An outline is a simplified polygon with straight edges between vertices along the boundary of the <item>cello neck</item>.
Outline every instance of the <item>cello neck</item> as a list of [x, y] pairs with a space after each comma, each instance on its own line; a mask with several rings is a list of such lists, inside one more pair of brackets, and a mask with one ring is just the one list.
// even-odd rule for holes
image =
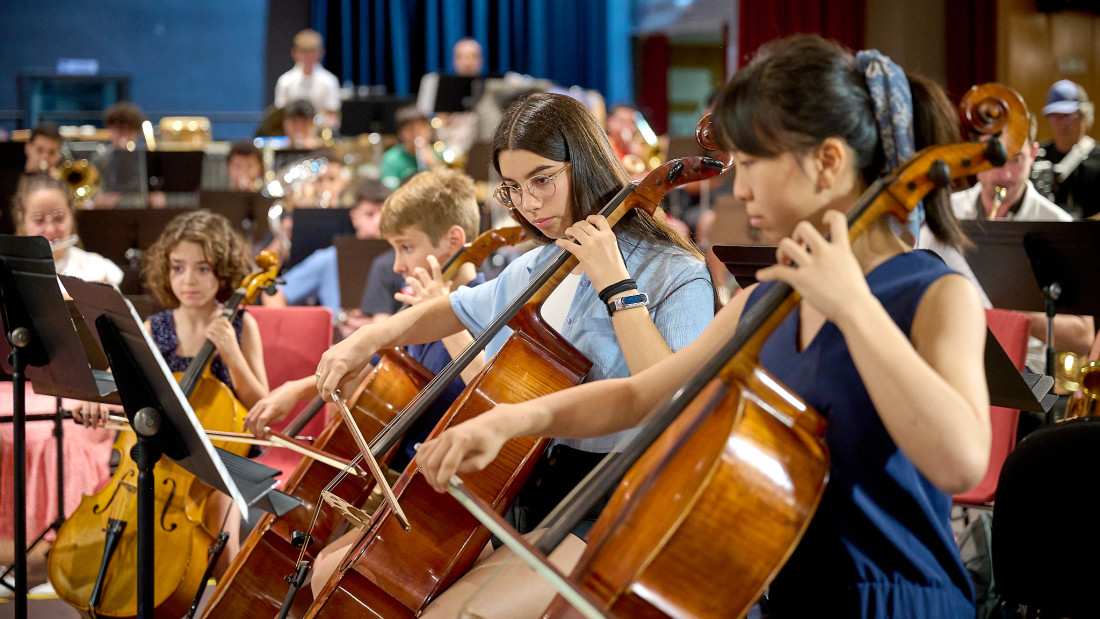
[[[207, 338], [203, 343], [199, 351], [188, 365], [180, 382], [181, 389], [186, 397], [190, 397], [199, 381], [209, 365], [216, 350], [215, 345]], [[239, 312], [240, 306], [246, 295], [246, 290], [239, 288], [234, 291], [222, 312], [222, 316], [232, 322]]]

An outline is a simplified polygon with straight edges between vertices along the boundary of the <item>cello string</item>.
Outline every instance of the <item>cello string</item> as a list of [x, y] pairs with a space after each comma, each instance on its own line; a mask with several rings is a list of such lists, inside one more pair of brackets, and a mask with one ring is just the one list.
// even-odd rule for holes
[[306, 532], [306, 539], [299, 551], [298, 558], [295, 563], [296, 568], [300, 567], [304, 560], [306, 551], [310, 545], [310, 541], [320, 513], [320, 507], [323, 503], [323, 495], [327, 492], [329, 492], [349, 474], [351, 469], [359, 463], [362, 458], [362, 454], [358, 454], [352, 459], [348, 463], [319, 493], [314, 505], [315, 505], [309, 526]]

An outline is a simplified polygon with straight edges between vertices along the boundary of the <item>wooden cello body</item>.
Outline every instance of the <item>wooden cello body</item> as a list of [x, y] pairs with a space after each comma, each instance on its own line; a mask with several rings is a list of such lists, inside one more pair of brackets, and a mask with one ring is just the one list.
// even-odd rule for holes
[[[343, 521], [341, 515], [319, 499], [321, 491], [333, 478], [335, 470], [307, 458], [301, 461], [287, 481], [284, 491], [306, 501], [280, 518], [266, 513], [247, 538], [238, 555], [220, 581], [204, 612], [204, 617], [274, 617], [283, 604], [288, 588], [283, 576], [294, 574], [300, 551], [291, 541], [294, 531], [308, 531], [313, 523], [311, 536], [322, 544], [331, 540]], [[381, 360], [367, 378], [361, 393], [350, 408], [364, 436], [376, 436], [432, 378], [432, 374], [400, 349], [382, 351]], [[316, 446], [335, 456], [349, 460], [358, 455], [358, 449], [342, 418], [337, 415], [316, 440]], [[344, 477], [333, 491], [353, 505], [363, 504], [374, 486], [373, 478]], [[308, 587], [298, 591], [290, 616], [302, 616], [312, 601]], [[313, 561], [313, 551], [307, 547], [306, 558]]]
[[[315, 552], [332, 539], [343, 522], [341, 514], [320, 500], [320, 493], [334, 477], [333, 469], [309, 459], [302, 459], [282, 490], [304, 500], [304, 504], [278, 518], [266, 513], [247, 538], [236, 558], [220, 581], [204, 612], [204, 616], [271, 617], [278, 613], [284, 602], [288, 586], [283, 577], [294, 574], [300, 557], [313, 563]], [[374, 438], [396, 417], [433, 378], [433, 374], [401, 349], [380, 351], [380, 360], [348, 404], [362, 436]], [[469, 243], [443, 267], [443, 280], [452, 281], [464, 264], [479, 266], [490, 253], [502, 247], [516, 244], [526, 237], [519, 226], [488, 231]], [[334, 416], [314, 445], [342, 459], [351, 460], [359, 450], [342, 417]], [[348, 476], [331, 491], [352, 505], [362, 505], [374, 487], [373, 477], [358, 478]], [[309, 587], [298, 590], [289, 616], [301, 617], [313, 602]], [[302, 551], [291, 542], [296, 531], [308, 532], [313, 543]]]
[[[678, 415], [628, 471], [591, 533], [588, 547], [569, 579], [610, 617], [741, 617], [747, 613], [790, 556], [805, 531], [823, 493], [829, 469], [823, 419], [757, 365], [758, 351], [771, 332], [798, 304], [798, 295], [778, 284], [744, 315], [730, 342], [703, 370], [705, 386], [691, 397], [686, 407], [677, 405], [678, 393], [658, 412]], [[849, 213], [849, 235], [853, 240], [873, 221], [890, 212], [904, 217], [933, 188], [947, 186], [951, 179], [973, 174], [1007, 158], [997, 139], [983, 145], [975, 143], [929, 148], [916, 154], [888, 178], [876, 182]], [[961, 105], [963, 116], [976, 131], [992, 133], [1004, 130], [1009, 153], [1018, 151], [1027, 135], [1027, 109], [1017, 94], [997, 84], [973, 88]], [[580, 612], [558, 596], [543, 617], [580, 617]], [[665, 415], [659, 414], [651, 422], [661, 428]]]
[[[122, 432], [114, 445], [121, 455], [120, 464], [109, 483], [97, 493], [83, 498], [77, 509], [59, 529], [48, 560], [49, 579], [60, 598], [89, 617], [132, 617], [137, 615], [137, 487], [138, 467], [130, 453], [137, 441], [135, 433]], [[156, 569], [153, 604], [159, 616], [184, 617], [202, 583], [208, 564], [208, 549], [214, 544], [216, 533], [205, 526], [206, 509], [213, 490], [169, 459], [161, 458], [154, 468], [154, 493], [157, 510], [154, 534], [154, 561]], [[211, 375], [209, 365], [215, 348], [207, 341], [186, 372], [174, 374], [203, 428], [239, 432], [247, 411], [229, 387]], [[227, 311], [234, 315], [241, 304], [275, 279], [277, 264], [272, 256], [262, 256], [259, 263], [266, 271], [248, 277], [227, 305]], [[247, 454], [248, 445], [212, 440], [213, 445], [240, 455]]]
[[[791, 405], [798, 398], [768, 379], [758, 367], [747, 381], [714, 381], [635, 465], [605, 509], [615, 517], [598, 520], [590, 534], [590, 545], [574, 574], [580, 587], [604, 602], [609, 615], [619, 617], [741, 617], [762, 594], [803, 535], [824, 491], [830, 468], [824, 437], [825, 422], [812, 408]], [[575, 616], [576, 610], [559, 599], [548, 616]], [[743, 501], [715, 500], [719, 497], [746, 497]]]
[[[452, 499], [433, 491], [414, 466], [409, 468], [400, 476], [393, 490], [410, 521], [411, 531], [404, 531], [386, 503], [380, 508], [305, 616], [349, 616], [412, 617], [471, 566], [491, 536]], [[520, 402], [577, 384], [592, 365], [576, 349], [543, 323], [534, 306], [527, 307], [513, 322], [516, 332], [449, 409], [431, 436], [502, 403]], [[511, 440], [491, 466], [467, 478], [469, 488], [502, 512], [511, 504], [533, 469], [546, 441], [527, 438]]]

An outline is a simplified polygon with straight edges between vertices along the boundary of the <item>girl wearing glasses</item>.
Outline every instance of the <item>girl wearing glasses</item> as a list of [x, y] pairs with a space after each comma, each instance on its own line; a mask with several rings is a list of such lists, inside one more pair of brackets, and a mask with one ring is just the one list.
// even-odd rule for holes
[[[910, 248], [883, 217], [850, 243], [845, 216], [869, 184], [926, 145], [959, 141], [954, 113], [939, 87], [907, 77], [898, 66], [874, 51], [854, 56], [820, 37], [798, 36], [769, 43], [720, 93], [715, 114], [722, 142], [733, 154], [737, 171], [733, 193], [746, 203], [752, 225], [776, 243], [779, 264], [759, 271], [759, 283], [727, 303], [698, 341], [630, 378], [583, 385], [520, 404], [498, 406], [424, 444], [417, 458], [426, 477], [438, 490], [445, 488], [450, 475], [483, 468], [508, 436], [595, 436], [631, 427], [670, 395], [733, 334], [740, 319], [778, 280], [789, 284], [802, 296], [800, 306], [781, 323], [760, 351], [760, 365], [827, 418], [826, 440], [831, 456], [830, 481], [807, 532], [769, 589], [769, 617], [974, 617], [973, 590], [958, 553], [949, 520], [951, 494], [967, 490], [982, 478], [989, 460], [991, 437], [988, 394], [982, 361], [986, 326], [976, 289], [936, 258]], [[965, 240], [944, 196], [928, 196], [927, 223], [945, 243], [957, 246]]]
[[[555, 254], [554, 244], [577, 256], [580, 266], [560, 284], [541, 309], [544, 318], [593, 363], [588, 380], [628, 376], [643, 370], [693, 341], [713, 317], [715, 294], [700, 252], [658, 218], [634, 208], [613, 230], [597, 212], [630, 181], [596, 119], [579, 102], [558, 94], [532, 94], [514, 102], [504, 113], [493, 140], [492, 163], [504, 182], [495, 194], [536, 242], [544, 246], [515, 259], [497, 278], [475, 288], [460, 288], [449, 296], [416, 305], [381, 322], [364, 327], [324, 354], [318, 369], [318, 387], [325, 395], [355, 377], [379, 348], [437, 340], [466, 328], [476, 336]], [[522, 531], [534, 526], [623, 436], [619, 433], [587, 439], [556, 441], [520, 497], [515, 515]], [[487, 356], [494, 355], [505, 338], [497, 337], [486, 350]], [[647, 302], [614, 304], [624, 296], [640, 302], [642, 293], [649, 297]]]

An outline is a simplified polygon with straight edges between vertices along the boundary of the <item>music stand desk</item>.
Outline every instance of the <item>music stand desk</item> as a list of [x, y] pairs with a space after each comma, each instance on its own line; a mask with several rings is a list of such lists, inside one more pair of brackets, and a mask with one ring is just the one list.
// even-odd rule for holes
[[352, 235], [338, 235], [333, 239], [337, 254], [337, 265], [339, 276], [340, 299], [342, 307], [358, 307], [364, 291], [374, 259], [379, 255], [390, 249], [389, 243], [380, 239], [359, 239]]
[[[27, 376], [35, 386], [35, 393], [71, 399], [120, 404], [112, 376], [102, 368], [96, 369], [88, 358], [102, 358], [100, 351], [86, 350], [59, 287], [51, 251], [44, 237], [24, 237], [0, 235], [0, 277], [4, 282], [0, 297], [5, 305], [15, 302], [21, 302], [33, 324], [47, 363], [26, 368]], [[11, 345], [6, 338], [0, 338], [0, 366], [10, 374], [13, 369], [9, 362]], [[5, 310], [5, 330], [9, 331], [17, 326], [7, 324], [8, 317], [15, 318]]]
[[1100, 251], [1100, 222], [1039, 222], [966, 220], [961, 222], [963, 230], [976, 247], [964, 254], [978, 281], [995, 307], [1020, 311], [1045, 312], [1042, 288], [1056, 282], [1062, 287], [1062, 294], [1054, 303], [1059, 312], [1084, 315], [1100, 315], [1100, 286], [1094, 285], [1093, 259]]
[[86, 249], [100, 254], [117, 264], [124, 265], [131, 261], [126, 252], [132, 248], [144, 251], [155, 242], [172, 219], [194, 209], [174, 208], [157, 209], [79, 210], [75, 212], [75, 219]]
[[298, 208], [293, 211], [294, 224], [290, 252], [284, 268], [289, 269], [306, 259], [315, 251], [332, 245], [334, 236], [346, 234], [354, 234], [355, 230], [351, 222], [349, 209], [340, 207], [328, 209], [310, 208]]

